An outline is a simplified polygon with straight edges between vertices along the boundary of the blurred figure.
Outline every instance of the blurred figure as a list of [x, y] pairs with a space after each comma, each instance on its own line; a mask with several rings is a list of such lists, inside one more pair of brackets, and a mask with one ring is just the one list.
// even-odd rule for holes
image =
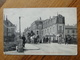
[[43, 43], [45, 43], [45, 36], [43, 39]]
[[61, 44], [62, 42], [62, 35], [59, 35], [59, 38], [58, 43]]
[[35, 35], [34, 35], [30, 37], [31, 41], [31, 43], [35, 43], [34, 42]]
[[51, 38], [49, 36], [49, 43], [51, 43]]
[[68, 44], [68, 37], [66, 35], [65, 40], [65, 44]]
[[31, 43], [30, 37], [31, 35], [28, 31], [27, 40], [28, 38], [28, 43]]
[[46, 43], [48, 43], [48, 37], [46, 37]]
[[22, 37], [23, 43], [23, 47], [25, 47], [25, 41], [26, 39], [24, 35]]
[[16, 48], [17, 52], [23, 52], [23, 41], [20, 36], [17, 36], [17, 44]]

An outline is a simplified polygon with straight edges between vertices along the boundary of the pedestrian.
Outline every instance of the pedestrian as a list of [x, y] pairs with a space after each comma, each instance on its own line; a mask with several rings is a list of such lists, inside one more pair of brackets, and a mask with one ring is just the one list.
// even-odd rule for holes
[[46, 43], [48, 43], [48, 37], [46, 37]]
[[51, 38], [49, 36], [49, 43], [51, 43]]
[[40, 43], [40, 39], [38, 34], [36, 37], [36, 42], [39, 43]]
[[61, 44], [62, 42], [62, 35], [59, 35], [59, 38], [58, 43]]
[[31, 43], [30, 36], [31, 38], [31, 34], [28, 32], [27, 36], [28, 40], [28, 43]]
[[66, 35], [65, 40], [65, 44], [69, 43], [68, 42], [68, 37]]
[[22, 37], [23, 43], [23, 47], [25, 47], [25, 41], [26, 39], [24, 35]]
[[68, 39], [68, 44], [71, 44], [71, 36], [69, 34]]
[[43, 39], [43, 43], [45, 43], [45, 36]]

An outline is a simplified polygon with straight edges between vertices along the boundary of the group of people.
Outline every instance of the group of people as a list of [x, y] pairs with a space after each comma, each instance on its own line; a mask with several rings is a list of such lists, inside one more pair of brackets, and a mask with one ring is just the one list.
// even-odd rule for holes
[[44, 37], [43, 39], [43, 43], [50, 43], [51, 41], [52, 40], [48, 37]]
[[58, 38], [58, 43], [61, 44], [64, 42], [66, 43], [64, 44], [71, 44], [73, 39], [72, 38], [70, 35], [66, 35], [65, 38], [66, 39], [62, 38], [61, 34]]
[[38, 43], [39, 41], [39, 35], [34, 33], [33, 31], [32, 31], [28, 33], [27, 37], [28, 43]]
[[59, 35], [58, 38], [58, 43], [61, 44], [62, 44], [63, 40], [62, 35]]
[[[51, 38], [47, 36], [42, 38], [41, 40], [38, 34], [37, 36], [32, 30], [31, 33], [28, 33], [27, 38], [27, 40], [24, 34], [21, 38], [21, 36], [18, 37], [17, 42], [17, 51], [23, 51], [23, 50], [25, 46], [26, 40], [27, 42], [28, 43], [34, 43], [32, 44], [37, 43], [50, 43], [51, 42]], [[58, 37], [58, 43], [61, 44], [63, 40], [64, 42], [65, 40], [65, 44], [67, 44], [71, 43], [72, 38], [70, 38], [72, 37], [68, 35], [66, 36], [65, 37], [64, 41], [61, 35]]]
[[66, 35], [68, 36], [65, 36], [65, 44], [69, 44], [72, 43], [72, 37], [70, 35]]
[[41, 37], [37, 34], [35, 34], [32, 30], [30, 33], [28, 33], [27, 37], [28, 43], [50, 43], [51, 41], [52, 40], [48, 37], [46, 37], [40, 38]]

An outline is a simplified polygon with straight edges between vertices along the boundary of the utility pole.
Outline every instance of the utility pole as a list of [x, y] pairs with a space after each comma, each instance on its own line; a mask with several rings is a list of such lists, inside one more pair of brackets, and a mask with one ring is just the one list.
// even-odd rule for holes
[[19, 17], [19, 32], [21, 38], [21, 17]]

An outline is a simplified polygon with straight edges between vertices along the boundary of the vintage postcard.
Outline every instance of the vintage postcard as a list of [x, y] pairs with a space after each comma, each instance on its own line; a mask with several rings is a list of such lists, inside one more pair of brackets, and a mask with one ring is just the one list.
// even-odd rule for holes
[[75, 8], [4, 8], [3, 13], [3, 19], [4, 35], [4, 54], [15, 55], [77, 55], [77, 9]]

